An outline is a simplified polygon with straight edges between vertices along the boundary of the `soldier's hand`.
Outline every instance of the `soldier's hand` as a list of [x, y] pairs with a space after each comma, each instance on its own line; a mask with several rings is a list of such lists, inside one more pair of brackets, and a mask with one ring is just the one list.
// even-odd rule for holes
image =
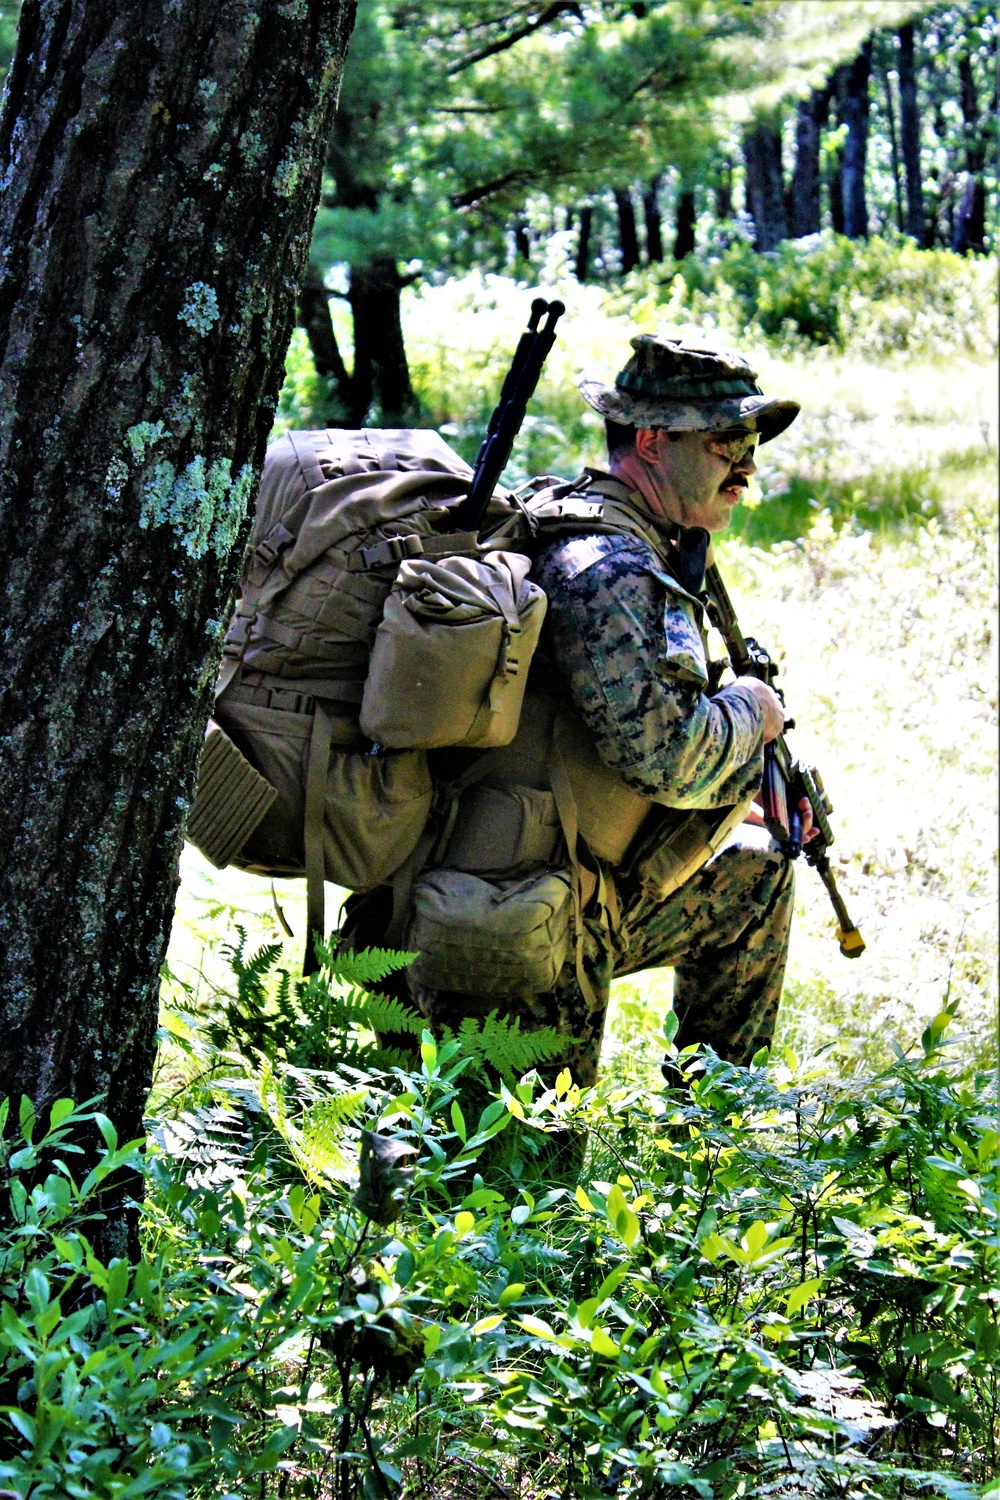
[[764, 742], [768, 743], [776, 738], [782, 732], [786, 718], [785, 707], [773, 689], [767, 684], [757, 678], [749, 676], [741, 676], [736, 679], [737, 684], [750, 688], [754, 694], [762, 711], [764, 720]]
[[808, 797], [802, 796], [799, 801], [799, 809], [802, 814], [802, 844], [806, 844], [819, 835], [820, 830], [814, 823], [813, 809]]

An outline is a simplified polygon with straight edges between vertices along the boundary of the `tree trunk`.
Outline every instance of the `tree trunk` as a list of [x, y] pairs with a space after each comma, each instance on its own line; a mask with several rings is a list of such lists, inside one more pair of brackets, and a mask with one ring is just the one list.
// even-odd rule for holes
[[310, 261], [299, 295], [299, 324], [306, 332], [317, 374], [333, 382], [327, 411], [323, 419], [327, 424], [332, 426], [347, 420], [352, 404], [352, 382], [339, 349], [330, 312], [329, 293], [324, 284], [320, 268]]
[[925, 234], [919, 129], [919, 116], [914, 58], [914, 26], [909, 24], [899, 30], [900, 141], [905, 174], [907, 207], [906, 232], [917, 240], [918, 245], [924, 244]]
[[[101, 1096], [121, 1138], [139, 1137], [154, 1055], [159, 973], [170, 929], [183, 831], [250, 505], [276, 404], [353, 10], [351, 0], [313, 0], [303, 13], [280, 0], [135, 0], [27, 0], [0, 122], [0, 242], [7, 248], [0, 307], [0, 870], [0, 1094], [27, 1095], [40, 1113], [57, 1098]], [[126, 1244], [122, 1217], [115, 1213], [100, 1234], [103, 1250]]]
[[979, 106], [970, 57], [967, 52], [959, 56], [960, 93], [964, 127], [966, 180], [953, 234], [952, 248], [961, 253], [984, 250], [986, 194], [982, 177], [986, 154], [986, 137], [979, 127]]
[[626, 189], [614, 188], [613, 192], [617, 210], [619, 230], [619, 245], [621, 260], [621, 271], [624, 275], [636, 268], [639, 263], [639, 250], [635, 214], [630, 192]]
[[715, 191], [715, 215], [718, 220], [723, 221], [732, 218], [733, 213], [732, 190], [732, 163], [728, 159], [723, 161], [720, 168]]
[[695, 197], [693, 189], [686, 188], [678, 193], [675, 224], [675, 238], [672, 257], [678, 262], [694, 251], [696, 242], [696, 220]]
[[658, 173], [650, 182], [643, 194], [643, 206], [646, 236], [647, 260], [651, 265], [663, 260], [662, 221], [659, 206], [659, 190], [662, 178]]
[[400, 294], [403, 284], [394, 259], [380, 256], [368, 265], [351, 267], [349, 298], [353, 316], [355, 348], [350, 426], [364, 426], [373, 403], [378, 421], [389, 428], [411, 426], [416, 413], [403, 337], [400, 312]]
[[795, 238], [818, 233], [821, 227], [820, 206], [820, 150], [821, 132], [828, 116], [830, 95], [828, 89], [816, 89], [806, 98], [798, 101], [796, 123], [796, 156], [791, 188], [791, 231]]
[[578, 238], [575, 265], [575, 274], [578, 281], [582, 283], [587, 280], [589, 270], [590, 254], [590, 245], [593, 216], [593, 209], [591, 204], [587, 203], [580, 207]]
[[771, 121], [759, 120], [745, 130], [743, 142], [748, 203], [755, 227], [755, 248], [759, 251], [772, 251], [788, 234], [784, 197], [780, 129]]
[[897, 227], [901, 234], [904, 229], [904, 216], [900, 169], [900, 161], [894, 101], [891, 77], [888, 68], [883, 71], [883, 82], [886, 104], [887, 121], [889, 129], [892, 171], [896, 212]]
[[871, 44], [866, 43], [846, 74], [842, 118], [849, 128], [843, 154], [842, 173], [844, 232], [850, 239], [868, 238], [868, 221], [865, 182], [870, 101], [869, 92]]

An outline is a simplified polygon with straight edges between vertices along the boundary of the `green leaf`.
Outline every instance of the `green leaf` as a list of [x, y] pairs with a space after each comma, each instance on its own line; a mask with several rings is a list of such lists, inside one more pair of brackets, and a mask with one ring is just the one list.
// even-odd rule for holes
[[790, 1290], [786, 1303], [786, 1317], [790, 1319], [800, 1312], [817, 1294], [822, 1284], [822, 1278], [814, 1278], [805, 1281]]
[[467, 1140], [467, 1128], [463, 1113], [457, 1100], [453, 1100], [451, 1106], [450, 1110], [452, 1125], [455, 1132], [464, 1145]]
[[605, 1329], [598, 1327], [591, 1332], [591, 1347], [595, 1353], [617, 1359], [621, 1351], [619, 1346], [611, 1338]]
[[478, 1320], [472, 1327], [472, 1334], [477, 1337], [493, 1330], [502, 1324], [504, 1320], [501, 1315], [488, 1315]]
[[525, 1290], [525, 1284], [520, 1282], [513, 1282], [508, 1284], [500, 1294], [497, 1300], [499, 1306], [504, 1308], [517, 1301], [521, 1297]]
[[74, 1112], [74, 1103], [72, 1099], [63, 1098], [55, 1101], [52, 1105], [50, 1111], [50, 1131], [56, 1130], [60, 1124]]

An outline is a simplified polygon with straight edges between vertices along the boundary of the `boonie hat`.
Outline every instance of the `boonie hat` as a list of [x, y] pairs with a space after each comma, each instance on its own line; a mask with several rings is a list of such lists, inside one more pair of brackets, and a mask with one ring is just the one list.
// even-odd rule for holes
[[801, 411], [797, 402], [765, 397], [757, 383], [757, 372], [740, 354], [730, 350], [715, 350], [665, 334], [641, 334], [630, 340], [634, 352], [612, 387], [589, 379], [578, 386], [585, 401], [603, 416], [622, 425], [677, 431], [715, 431], [739, 424], [757, 430], [763, 443], [783, 432]]

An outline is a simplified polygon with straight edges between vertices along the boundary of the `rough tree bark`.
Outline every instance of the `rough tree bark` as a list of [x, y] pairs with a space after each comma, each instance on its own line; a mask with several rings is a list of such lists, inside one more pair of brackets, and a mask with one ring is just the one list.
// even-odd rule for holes
[[914, 26], [909, 24], [899, 29], [900, 142], [905, 174], [907, 207], [906, 230], [921, 245], [925, 243], [925, 232], [917, 88], [914, 61]]
[[811, 90], [810, 95], [798, 101], [796, 120], [796, 150], [790, 197], [791, 207], [791, 233], [796, 238], [820, 232], [821, 224], [820, 183], [820, 153], [821, 133], [829, 112], [830, 93], [828, 88]]
[[138, 1137], [153, 1059], [159, 971], [169, 935], [184, 825], [248, 512], [276, 402], [353, 12], [353, 0], [257, 0], [25, 0], [0, 128], [0, 699], [0, 1031], [0, 1094], [27, 1094], [40, 1111], [57, 1098], [102, 1096], [121, 1137]]
[[621, 259], [621, 270], [624, 275], [639, 266], [639, 248], [635, 213], [630, 191], [624, 188], [614, 188], [613, 193], [617, 211], [619, 232], [619, 247]]
[[764, 252], [774, 250], [780, 241], [789, 236], [784, 196], [780, 130], [773, 120], [759, 119], [746, 129], [743, 139], [748, 204], [755, 228], [755, 249]]
[[866, 238], [868, 233], [868, 217], [865, 187], [870, 100], [869, 93], [871, 43], [867, 42], [846, 73], [841, 119], [849, 126], [844, 146], [841, 173], [843, 198], [844, 232], [850, 238]]

